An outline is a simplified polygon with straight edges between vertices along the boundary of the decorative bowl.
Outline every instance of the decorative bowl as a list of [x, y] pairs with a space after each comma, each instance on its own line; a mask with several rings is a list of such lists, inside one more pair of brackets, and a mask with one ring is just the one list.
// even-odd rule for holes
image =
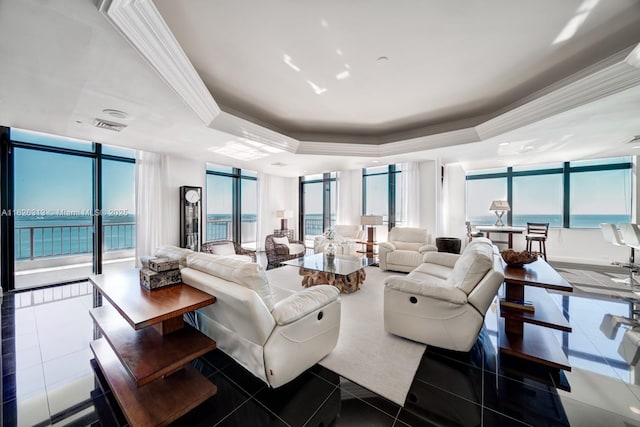
[[537, 260], [539, 254], [536, 252], [523, 251], [519, 252], [512, 249], [507, 249], [501, 252], [502, 257], [509, 267], [521, 267], [529, 263], [533, 262]]

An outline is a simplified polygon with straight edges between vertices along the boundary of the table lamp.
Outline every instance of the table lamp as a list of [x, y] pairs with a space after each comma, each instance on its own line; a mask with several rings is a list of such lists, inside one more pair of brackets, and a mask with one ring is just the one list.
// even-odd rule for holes
[[289, 228], [288, 227], [287, 219], [291, 217], [292, 215], [292, 211], [290, 210], [277, 210], [276, 212], [276, 216], [281, 219], [281, 230], [285, 230]]
[[375, 225], [383, 225], [383, 217], [378, 215], [362, 215], [361, 218], [361, 225], [367, 226], [368, 233], [367, 236], [367, 242], [372, 244], [375, 240]]
[[504, 200], [493, 200], [489, 209], [489, 210], [494, 212], [497, 216], [497, 220], [494, 226], [503, 226], [505, 225], [502, 220], [502, 216], [503, 216], [505, 212], [510, 211], [510, 207], [508, 201]]

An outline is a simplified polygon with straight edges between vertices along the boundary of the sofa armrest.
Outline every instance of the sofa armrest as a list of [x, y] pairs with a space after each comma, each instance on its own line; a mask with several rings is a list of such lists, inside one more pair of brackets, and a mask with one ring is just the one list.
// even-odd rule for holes
[[437, 251], [437, 247], [435, 245], [428, 244], [421, 246], [418, 250], [419, 252], [423, 254], [427, 252]]
[[423, 263], [427, 263], [436, 264], [448, 267], [453, 268], [458, 259], [459, 259], [460, 255], [451, 253], [443, 252], [428, 252], [423, 255]]
[[397, 249], [395, 245], [393, 243], [389, 242], [382, 242], [380, 243], [379, 244], [379, 250], [383, 250], [387, 251], [387, 252], [396, 250]]
[[384, 280], [387, 288], [416, 295], [419, 295], [460, 305], [467, 304], [467, 295], [458, 288], [454, 287], [421, 281], [414, 280], [403, 276], [391, 276]]
[[318, 309], [323, 307], [338, 299], [340, 291], [336, 287], [328, 285], [318, 285], [293, 294], [277, 303], [271, 313], [278, 325], [282, 326], [296, 321], [313, 312]]

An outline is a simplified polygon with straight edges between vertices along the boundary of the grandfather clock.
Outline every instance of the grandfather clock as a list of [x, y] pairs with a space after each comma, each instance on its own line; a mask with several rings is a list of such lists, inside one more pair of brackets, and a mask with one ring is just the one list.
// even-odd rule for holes
[[201, 201], [202, 187], [180, 186], [180, 247], [187, 248], [199, 252], [201, 239]]

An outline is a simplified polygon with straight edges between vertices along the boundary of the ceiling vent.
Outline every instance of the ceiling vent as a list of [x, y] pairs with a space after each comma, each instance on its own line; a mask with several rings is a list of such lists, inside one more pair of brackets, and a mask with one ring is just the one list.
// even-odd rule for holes
[[94, 126], [103, 129], [111, 130], [114, 131], [119, 132], [126, 127], [126, 125], [101, 119], [96, 118], [94, 121]]

